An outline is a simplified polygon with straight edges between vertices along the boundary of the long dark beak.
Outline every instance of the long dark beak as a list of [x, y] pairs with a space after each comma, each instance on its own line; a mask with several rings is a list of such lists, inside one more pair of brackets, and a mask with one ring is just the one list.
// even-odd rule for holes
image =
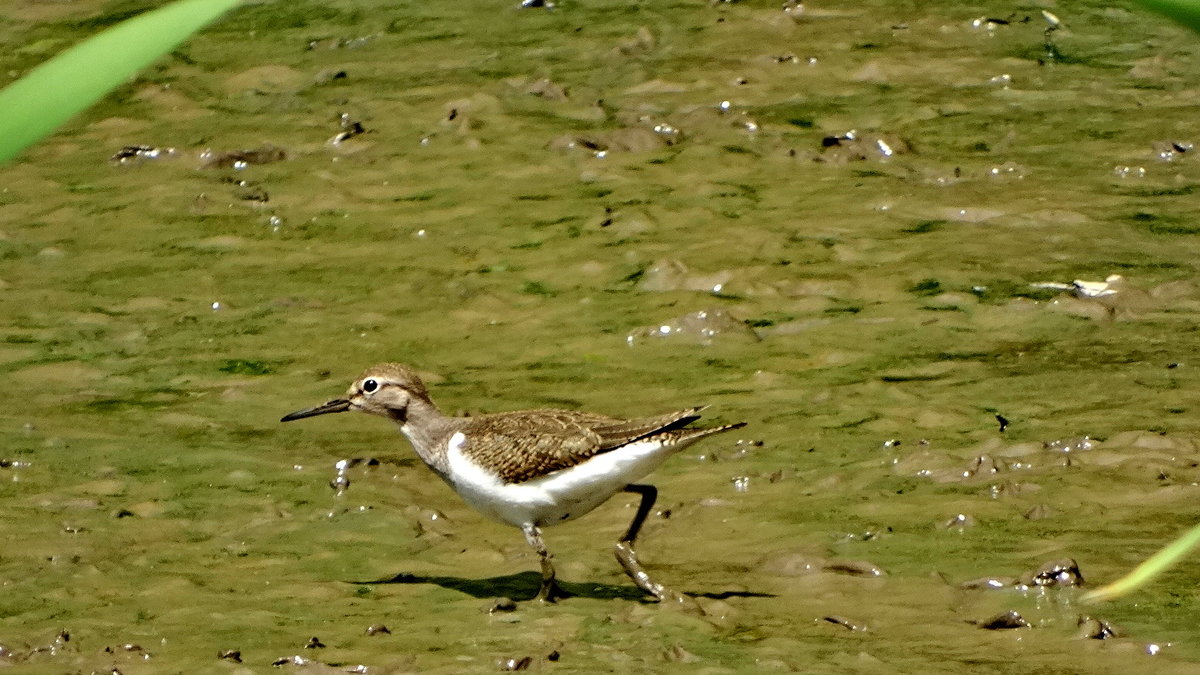
[[335, 399], [327, 402], [318, 406], [293, 412], [288, 414], [281, 418], [281, 422], [287, 422], [300, 419], [324, 414], [344, 412], [349, 409], [351, 404], [349, 400], [343, 399]]

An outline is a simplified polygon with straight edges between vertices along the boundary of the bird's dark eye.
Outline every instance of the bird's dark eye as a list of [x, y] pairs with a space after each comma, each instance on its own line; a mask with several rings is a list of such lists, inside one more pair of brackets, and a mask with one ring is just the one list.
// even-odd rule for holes
[[365, 379], [361, 387], [363, 392], [368, 393], [372, 393], [376, 391], [379, 387], [378, 382], [374, 379]]

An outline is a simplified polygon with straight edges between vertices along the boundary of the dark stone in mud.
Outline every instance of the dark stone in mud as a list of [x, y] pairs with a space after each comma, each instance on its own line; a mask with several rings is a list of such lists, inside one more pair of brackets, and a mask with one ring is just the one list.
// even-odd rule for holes
[[1023, 482], [1004, 481], [988, 487], [988, 494], [994, 499], [1005, 497], [1017, 496], [1033, 492], [1037, 492], [1041, 490], [1041, 486], [1033, 483]]
[[668, 125], [659, 125], [654, 128], [626, 127], [603, 132], [597, 132], [590, 134], [568, 134], [553, 139], [548, 147], [553, 150], [564, 151], [582, 149], [597, 153], [623, 152], [634, 153], [651, 152], [675, 145], [681, 141], [682, 137], [678, 130]]
[[268, 203], [270, 200], [269, 192], [259, 187], [234, 190], [234, 194], [236, 198], [245, 201], [251, 201], [259, 203]]
[[860, 532], [856, 532], [848, 533], [838, 538], [843, 542], [850, 542], [859, 541], [863, 542], [870, 541], [875, 541], [890, 535], [893, 531], [891, 527], [887, 527], [866, 529]]
[[532, 663], [532, 658], [528, 656], [518, 658], [502, 658], [497, 661], [498, 668], [502, 671], [520, 671], [527, 670]]
[[123, 165], [139, 161], [152, 160], [167, 157], [172, 157], [178, 154], [175, 148], [166, 147], [166, 148], [147, 145], [129, 145], [123, 147], [110, 157], [110, 162]]
[[979, 622], [978, 627], [989, 630], [1000, 630], [1022, 628], [1029, 628], [1030, 624], [1019, 613], [1014, 610], [1009, 610], [993, 617], [985, 621]]
[[1191, 152], [1194, 148], [1194, 144], [1190, 141], [1168, 140], [1158, 140], [1151, 143], [1152, 150], [1157, 158], [1162, 161], [1167, 162], [1175, 161], [1181, 155]]
[[1003, 460], [999, 460], [987, 454], [981, 454], [973, 459], [963, 473], [964, 478], [968, 478], [983, 475], [990, 475], [1000, 473], [1008, 470], [1008, 466]]
[[234, 150], [220, 152], [209, 149], [204, 151], [199, 155], [202, 168], [238, 168], [248, 165], [258, 165], [282, 161], [288, 158], [287, 152], [281, 148], [268, 144], [266, 144], [258, 148]]
[[1114, 638], [1122, 636], [1122, 632], [1110, 623], [1104, 620], [1095, 618], [1085, 615], [1080, 615], [1078, 621], [1078, 625], [1079, 629], [1076, 634], [1076, 637], [1082, 639], [1095, 639], [1102, 640]]
[[965, 581], [960, 584], [960, 588], [967, 590], [990, 589], [996, 589], [1012, 587], [1017, 584], [1017, 579], [1013, 577], [982, 577], [975, 579]]
[[839, 164], [870, 160], [885, 160], [895, 155], [910, 152], [912, 148], [903, 138], [889, 134], [860, 134], [852, 129], [844, 134], [827, 136], [822, 139], [822, 154], [817, 157], [815, 161]]
[[381, 465], [380, 460], [374, 457], [352, 457], [345, 460], [344, 459], [346, 468], [352, 468], [360, 465], [364, 465], [372, 467]]
[[860, 577], [880, 577], [886, 574], [883, 569], [876, 565], [865, 561], [847, 561], [833, 560], [828, 562], [822, 567], [825, 571]]
[[779, 554], [764, 560], [759, 569], [769, 574], [791, 577], [820, 573], [834, 573], [857, 577], [874, 578], [886, 575], [885, 571], [875, 564], [865, 561], [826, 559], [800, 552]]
[[976, 519], [968, 514], [960, 513], [939, 524], [939, 529], [963, 529], [977, 525]]
[[144, 650], [144, 648], [136, 644], [128, 643], [117, 647], [106, 646], [104, 650], [105, 653], [114, 654], [119, 652], [140, 653], [146, 658], [150, 658], [150, 654]]
[[512, 599], [505, 597], [501, 597], [493, 600], [484, 607], [484, 611], [490, 614], [512, 612], [516, 610], [518, 606]]
[[350, 139], [363, 134], [368, 133], [368, 130], [348, 113], [342, 113], [339, 118], [339, 124], [340, 130], [329, 142], [330, 145], [338, 145]]
[[1028, 586], [1048, 587], [1053, 586], [1080, 586], [1085, 583], [1078, 565], [1074, 559], [1067, 558], [1059, 560], [1047, 562], [1037, 569], [1023, 577], [1022, 583]]
[[834, 615], [830, 615], [821, 618], [826, 622], [840, 626], [851, 631], [866, 631], [866, 625], [842, 616]]
[[966, 590], [1009, 588], [1014, 587], [1060, 587], [1083, 586], [1084, 580], [1075, 559], [1066, 558], [1045, 563], [1035, 570], [1027, 573], [1020, 578], [993, 576], [983, 577], [962, 582], [959, 587]]
[[1047, 441], [1043, 443], [1045, 449], [1050, 452], [1067, 453], [1075, 453], [1082, 452], [1094, 449], [1098, 442], [1088, 436], [1083, 436]]
[[319, 86], [326, 85], [339, 80], [343, 80], [348, 78], [348, 71], [340, 69], [323, 69], [316, 74], [313, 79], [313, 84]]

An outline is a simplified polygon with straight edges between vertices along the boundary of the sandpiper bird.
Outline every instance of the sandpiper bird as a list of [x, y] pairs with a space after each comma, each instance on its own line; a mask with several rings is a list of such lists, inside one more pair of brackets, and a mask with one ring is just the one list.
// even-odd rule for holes
[[700, 417], [698, 407], [652, 417], [624, 420], [586, 412], [557, 410], [532, 410], [452, 418], [437, 410], [419, 376], [408, 366], [389, 362], [368, 368], [349, 388], [346, 397], [286, 415], [281, 421], [285, 422], [323, 414], [357, 410], [391, 419], [409, 440], [420, 459], [471, 506], [491, 518], [520, 528], [540, 558], [542, 579], [537, 598], [550, 602], [564, 595], [556, 583], [552, 557], [544, 543], [540, 528], [581, 517], [621, 491], [639, 494], [641, 501], [629, 528], [616, 545], [616, 557], [636, 585], [661, 600], [683, 598], [652, 580], [642, 567], [632, 546], [658, 495], [655, 486], [633, 483], [652, 471], [669, 456], [707, 436], [742, 427], [744, 422], [711, 428], [684, 428]]

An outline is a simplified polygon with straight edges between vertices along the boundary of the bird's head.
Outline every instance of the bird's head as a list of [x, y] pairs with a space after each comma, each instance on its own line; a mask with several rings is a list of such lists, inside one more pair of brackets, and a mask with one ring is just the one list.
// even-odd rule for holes
[[335, 399], [314, 407], [292, 412], [280, 420], [286, 422], [324, 414], [354, 410], [390, 418], [402, 424], [407, 420], [408, 407], [415, 400], [429, 402], [428, 393], [419, 376], [409, 367], [396, 363], [384, 363], [369, 368], [360, 375], [349, 388], [344, 398]]

